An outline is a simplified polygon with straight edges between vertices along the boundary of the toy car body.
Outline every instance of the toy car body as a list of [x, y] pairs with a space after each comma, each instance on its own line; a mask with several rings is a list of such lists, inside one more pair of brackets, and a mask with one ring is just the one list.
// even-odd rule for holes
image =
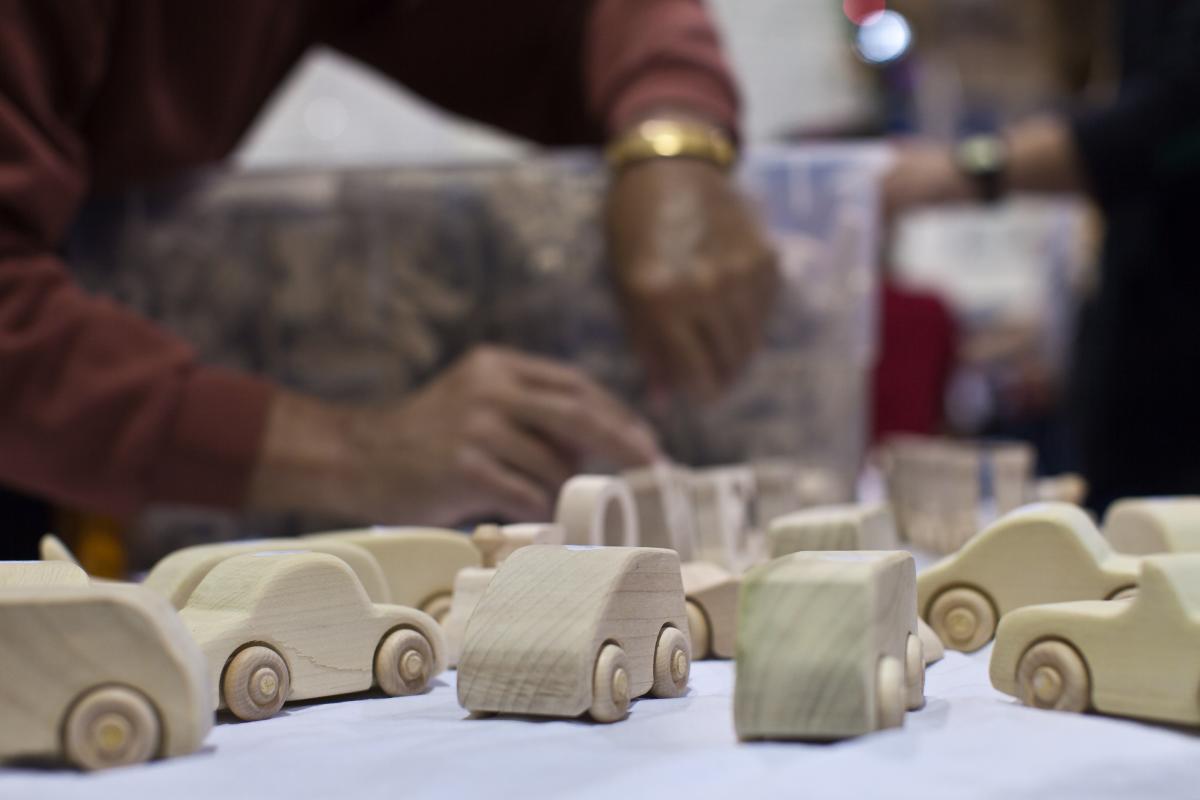
[[275, 714], [285, 701], [330, 696], [365, 690], [376, 685], [392, 696], [422, 692], [432, 677], [444, 669], [445, 646], [440, 629], [428, 615], [408, 607], [372, 603], [352, 570], [338, 557], [312, 552], [262, 552], [231, 557], [215, 566], [195, 590], [180, 615], [207, 658], [209, 684], [214, 707], [226, 706], [241, 719], [261, 719]]
[[435, 528], [400, 526], [329, 532], [302, 537], [304, 541], [332, 540], [356, 545], [371, 553], [380, 566], [390, 594], [390, 602], [423, 610], [441, 623], [450, 608], [454, 581], [460, 569], [481, 566], [480, 555], [467, 536], [457, 531]]
[[0, 561], [0, 587], [29, 586], [88, 586], [91, 582], [89, 576], [76, 564], [63, 561]]
[[345, 561], [357, 575], [365, 590], [374, 602], [391, 602], [390, 592], [379, 564], [369, 552], [349, 542], [286, 538], [241, 540], [190, 546], [171, 553], [156, 564], [144, 579], [143, 584], [167, 598], [175, 608], [180, 609], [185, 606], [194, 590], [215, 566], [233, 556], [263, 551], [302, 550], [327, 553]]
[[1105, 713], [1197, 726], [1200, 722], [1200, 595], [1200, 555], [1149, 556], [1143, 560], [1137, 595], [1120, 601], [1080, 601], [1025, 607], [1002, 618], [990, 662], [989, 674], [994, 687], [1035, 707], [1077, 711], [1092, 709]]
[[738, 593], [742, 579], [717, 566], [703, 562], [689, 562], [681, 565], [681, 573], [686, 600], [692, 657], [694, 661], [710, 658], [733, 659], [735, 649]]
[[901, 551], [796, 552], [751, 569], [743, 578], [739, 609], [734, 717], [740, 739], [840, 739], [903, 724], [905, 710], [923, 706], [924, 662], [917, 626], [913, 556]]
[[1001, 518], [970, 540], [961, 550], [923, 571], [917, 578], [919, 611], [948, 648], [970, 652], [983, 647], [994, 635], [997, 620], [1016, 608], [1029, 605], [1084, 599], [1111, 599], [1136, 587], [1139, 559], [1114, 553], [1085, 512], [1073, 505], [1060, 502], [1028, 505]]
[[1200, 552], [1200, 497], [1127, 498], [1114, 503], [1107, 512], [1102, 529], [1105, 536], [1114, 549], [1121, 553], [1137, 554]]
[[798, 511], [776, 518], [771, 524], [768, 531], [769, 555], [773, 558], [799, 551], [844, 550], [885, 550], [898, 548], [898, 539], [890, 512], [885, 506], [871, 506], [847, 504], [815, 507]]
[[498, 570], [469, 622], [458, 674], [458, 702], [469, 711], [575, 717], [588, 712], [598, 722], [612, 722], [625, 716], [630, 700], [649, 692], [661, 697], [681, 696], [686, 690], [690, 666], [687, 621], [677, 553], [665, 549], [609, 547], [593, 548], [535, 546], [518, 549]]
[[206, 680], [204, 658], [175, 613], [162, 598], [137, 586], [105, 583], [89, 585], [0, 586], [0, 676], [0, 704], [3, 708], [3, 722], [0, 726], [0, 759], [61, 759], [87, 770], [187, 754], [198, 749], [212, 725], [213, 717]]

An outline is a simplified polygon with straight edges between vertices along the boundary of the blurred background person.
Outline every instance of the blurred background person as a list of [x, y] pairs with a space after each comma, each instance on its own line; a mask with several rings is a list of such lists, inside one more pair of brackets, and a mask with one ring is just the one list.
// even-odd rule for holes
[[[1082, 469], [1091, 486], [1090, 505], [1099, 510], [1123, 495], [1200, 493], [1200, 417], [1195, 410], [1200, 402], [1200, 340], [1191, 329], [1191, 318], [1200, 299], [1200, 257], [1193, 228], [1200, 202], [1200, 3], [1192, 0], [1117, 3], [1114, 29], [1119, 41], [1120, 88], [1115, 100], [1089, 111], [1036, 116], [988, 134], [973, 134], [950, 146], [916, 141], [902, 145], [884, 184], [885, 205], [893, 212], [936, 203], [991, 201], [1012, 192], [1087, 192], [1103, 210], [1106, 229], [1096, 291], [1083, 312], [1076, 345], [1068, 407], [1071, 423], [1078, 432]], [[1073, 5], [1083, 32], [1104, 4]]]

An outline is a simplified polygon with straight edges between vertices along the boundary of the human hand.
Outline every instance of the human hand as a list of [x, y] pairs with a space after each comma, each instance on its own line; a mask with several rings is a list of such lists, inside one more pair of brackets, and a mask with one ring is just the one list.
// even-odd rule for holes
[[737, 376], [760, 345], [769, 308], [779, 281], [776, 259], [756, 219], [729, 176], [711, 163], [684, 159], [656, 159], [632, 165], [615, 176], [609, 193], [607, 215], [616, 282], [632, 343], [648, 371], [653, 389], [682, 388], [701, 399], [712, 399]]
[[576, 471], [579, 460], [593, 455], [623, 466], [644, 465], [661, 457], [650, 429], [615, 399], [578, 370], [544, 359], [494, 347], [479, 347], [468, 354], [433, 381], [393, 408], [334, 411], [309, 399], [282, 392], [272, 412], [261, 462], [251, 487], [251, 506], [326, 511], [377, 522], [448, 524], [485, 515], [517, 521], [548, 520], [559, 486]]

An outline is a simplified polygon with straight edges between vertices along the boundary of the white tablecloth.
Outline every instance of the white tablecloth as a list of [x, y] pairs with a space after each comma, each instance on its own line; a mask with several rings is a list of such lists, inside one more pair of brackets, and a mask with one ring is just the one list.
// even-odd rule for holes
[[1196, 733], [1118, 719], [1029, 710], [989, 687], [986, 650], [970, 657], [954, 653], [928, 670], [925, 709], [908, 714], [904, 728], [835, 744], [737, 743], [731, 722], [732, 665], [726, 661], [694, 664], [690, 694], [679, 699], [636, 701], [629, 719], [615, 724], [492, 718], [470, 720], [456, 702], [453, 671], [440, 677], [431, 693], [410, 699], [363, 695], [351, 699], [289, 706], [278, 718], [254, 723], [221, 722], [211, 733], [205, 750], [194, 756], [87, 776], [64, 771], [0, 769], [0, 798], [145, 798], [222, 800], [249, 796], [303, 798], [519, 797], [525, 800], [571, 796], [616, 800], [653, 795], [662, 800], [690, 798], [824, 797], [1167, 798], [1200, 798], [1200, 737]]

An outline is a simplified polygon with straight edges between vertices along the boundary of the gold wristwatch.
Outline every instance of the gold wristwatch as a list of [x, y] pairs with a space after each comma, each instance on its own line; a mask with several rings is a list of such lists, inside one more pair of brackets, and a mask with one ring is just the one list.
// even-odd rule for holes
[[708, 161], [726, 170], [736, 161], [737, 151], [730, 137], [719, 128], [698, 122], [667, 119], [650, 119], [642, 122], [612, 142], [606, 150], [606, 157], [612, 169], [620, 169], [644, 161], [654, 159], [687, 158]]

